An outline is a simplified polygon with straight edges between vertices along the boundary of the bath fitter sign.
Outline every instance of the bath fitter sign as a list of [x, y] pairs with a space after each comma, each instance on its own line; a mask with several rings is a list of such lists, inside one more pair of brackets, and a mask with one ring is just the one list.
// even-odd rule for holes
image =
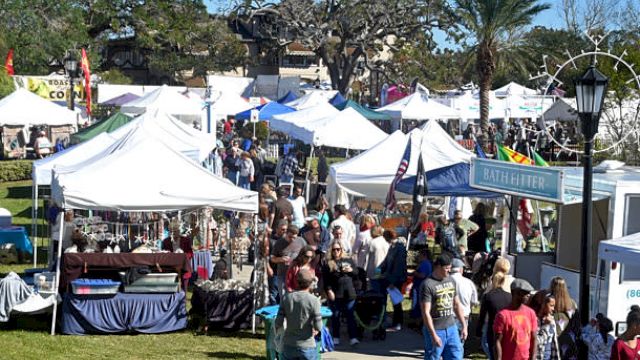
[[564, 181], [563, 171], [552, 168], [518, 164], [495, 160], [483, 159], [476, 158], [472, 160], [470, 175], [470, 186], [474, 188], [495, 192], [513, 195], [557, 203], [562, 203], [563, 199]]

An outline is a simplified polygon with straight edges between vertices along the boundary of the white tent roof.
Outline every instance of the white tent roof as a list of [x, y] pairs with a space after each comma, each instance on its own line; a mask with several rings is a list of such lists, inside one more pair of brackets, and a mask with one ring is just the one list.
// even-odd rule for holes
[[[383, 141], [355, 157], [343, 162], [330, 165], [330, 185], [328, 190], [329, 196], [333, 197], [332, 190], [337, 196], [338, 189], [357, 195], [377, 199], [385, 199], [390, 185], [394, 177], [410, 136], [412, 140], [412, 148], [409, 166], [405, 177], [416, 175], [418, 157], [422, 152], [425, 170], [429, 171], [460, 163], [469, 163], [475, 155], [465, 149], [449, 136], [435, 120], [426, 123], [423, 129], [414, 129], [408, 134], [397, 131], [390, 135]], [[406, 197], [410, 195], [397, 193], [399, 197]]]
[[386, 113], [395, 118], [419, 120], [442, 119], [444, 120], [461, 118], [460, 114], [457, 110], [429, 99], [427, 95], [420, 92], [416, 92], [392, 103], [376, 110], [377, 111]]
[[315, 106], [321, 103], [325, 102], [329, 102], [338, 92], [334, 90], [329, 90], [323, 91], [319, 90], [315, 90], [293, 101], [286, 103], [285, 105], [292, 107], [298, 110], [300, 110]]
[[121, 108], [121, 112], [132, 114], [141, 114], [148, 110], [157, 109], [162, 110], [173, 115], [186, 115], [201, 116], [203, 113], [204, 102], [200, 99], [191, 98], [184, 95], [174, 89], [165, 85], [139, 98], [124, 104]]
[[640, 233], [637, 233], [610, 240], [602, 241], [599, 243], [598, 256], [600, 260], [612, 261], [624, 263], [629, 263], [636, 264], [640, 256]]
[[[453, 107], [460, 112], [461, 119], [480, 119], [480, 102], [479, 93], [472, 94], [471, 92], [465, 92], [463, 95], [453, 98]], [[504, 100], [496, 98], [494, 92], [490, 92], [489, 97], [489, 118], [494, 119], [500, 118], [501, 119], [505, 117], [505, 105]]]
[[282, 132], [286, 134], [290, 133], [294, 125], [300, 125], [304, 123], [331, 116], [337, 115], [340, 112], [336, 108], [327, 102], [322, 102], [314, 106], [297, 111], [273, 116], [269, 123], [269, 127], [274, 130]]
[[241, 96], [231, 92], [222, 92], [217, 95], [217, 97], [212, 97], [213, 101], [210, 109], [212, 116], [221, 116], [225, 117], [229, 115], [234, 115], [239, 113], [253, 108], [253, 106], [245, 99]]
[[45, 158], [34, 162], [32, 170], [32, 179], [36, 185], [51, 185], [52, 171], [54, 166], [68, 166], [83, 162], [104, 151], [117, 140], [108, 133], [102, 133], [87, 141]]
[[511, 82], [504, 86], [494, 90], [497, 97], [505, 97], [513, 95], [527, 96], [528, 95], [536, 95], [537, 93], [536, 89], [531, 89], [521, 85], [514, 82]]
[[302, 123], [293, 124], [289, 135], [307, 144], [311, 144], [315, 146], [325, 146], [350, 149], [365, 150], [370, 148], [381, 141], [385, 139], [388, 135], [379, 128], [364, 117], [353, 108], [347, 108], [334, 115]]
[[216, 145], [216, 139], [212, 136], [185, 124], [172, 116], [160, 110], [153, 110], [138, 117], [109, 134], [117, 139], [121, 138], [131, 130], [137, 127], [141, 127], [149, 133], [160, 139], [177, 151], [199, 163], [208, 157], [209, 153]]
[[515, 95], [511, 95], [504, 99], [505, 103], [505, 117], [512, 118], [531, 118], [535, 119], [541, 116], [549, 108], [553, 105], [554, 101], [553, 96], [544, 96], [526, 97]]
[[0, 125], [6, 125], [21, 126], [45, 124], [50, 126], [65, 125], [77, 125], [77, 114], [70, 110], [45, 99], [22, 88], [18, 89], [0, 101]]
[[[133, 129], [118, 145], [124, 146], [111, 146], [108, 152], [81, 166], [75, 166], [68, 168], [53, 168], [52, 197], [57, 204], [64, 208], [122, 211], [166, 211], [208, 206], [226, 210], [249, 212], [256, 212], [258, 208], [258, 194], [235, 186], [225, 179], [216, 176], [172, 149], [169, 145], [151, 135], [143, 136]], [[158, 161], [149, 161], [154, 158]]]
[[557, 98], [559, 99], [544, 112], [544, 119], [546, 122], [557, 121], [578, 121], [577, 107], [575, 98]]

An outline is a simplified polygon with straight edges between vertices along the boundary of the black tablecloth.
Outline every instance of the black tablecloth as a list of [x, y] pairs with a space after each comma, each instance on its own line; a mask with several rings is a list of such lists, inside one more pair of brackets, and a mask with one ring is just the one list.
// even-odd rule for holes
[[251, 327], [251, 319], [253, 311], [253, 289], [242, 291], [231, 290], [206, 292], [198, 287], [194, 287], [191, 302], [192, 306], [191, 313], [204, 317], [212, 330], [230, 330], [245, 329]]
[[134, 294], [118, 293], [114, 295], [76, 295], [69, 293], [64, 294], [62, 313], [62, 333], [79, 335], [86, 334], [104, 334], [133, 332], [146, 333], [160, 333], [180, 330], [186, 328], [187, 324], [186, 297], [184, 292], [168, 294]]

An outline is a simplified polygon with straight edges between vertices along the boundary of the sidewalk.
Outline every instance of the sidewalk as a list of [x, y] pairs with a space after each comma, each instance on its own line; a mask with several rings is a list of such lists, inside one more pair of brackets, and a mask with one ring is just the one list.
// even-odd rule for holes
[[347, 340], [336, 347], [336, 351], [322, 354], [322, 360], [341, 360], [366, 359], [376, 360], [393, 358], [398, 359], [423, 359], [424, 347], [422, 340], [422, 336], [415, 331], [405, 328], [398, 332], [387, 332], [386, 340], [382, 341], [375, 341], [371, 339], [370, 333], [366, 334], [364, 339], [361, 343], [354, 347], [349, 346]]

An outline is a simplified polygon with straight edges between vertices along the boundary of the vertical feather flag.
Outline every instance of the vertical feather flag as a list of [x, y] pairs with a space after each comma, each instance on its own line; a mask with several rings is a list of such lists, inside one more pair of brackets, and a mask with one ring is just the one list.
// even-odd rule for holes
[[14, 49], [9, 49], [9, 51], [6, 58], [5, 65], [6, 70], [8, 75], [9, 75], [13, 76], [15, 73], [13, 63]]
[[397, 185], [402, 179], [404, 175], [408, 169], [409, 164], [411, 155], [411, 138], [409, 138], [405, 151], [402, 157], [400, 162], [395, 176], [391, 184], [386, 198], [385, 204], [386, 210], [392, 210], [396, 207], [395, 190]]
[[428, 188], [427, 179], [425, 171], [423, 161], [422, 154], [421, 152], [418, 161], [418, 165], [414, 187], [413, 192], [413, 204], [412, 213], [411, 228], [413, 229], [416, 224], [418, 223], [423, 201], [424, 197], [428, 194]]
[[82, 56], [81, 61], [81, 66], [84, 76], [85, 83], [86, 103], [87, 114], [91, 117], [91, 95], [90, 72], [90, 68], [88, 58], [84, 47], [81, 52]]

